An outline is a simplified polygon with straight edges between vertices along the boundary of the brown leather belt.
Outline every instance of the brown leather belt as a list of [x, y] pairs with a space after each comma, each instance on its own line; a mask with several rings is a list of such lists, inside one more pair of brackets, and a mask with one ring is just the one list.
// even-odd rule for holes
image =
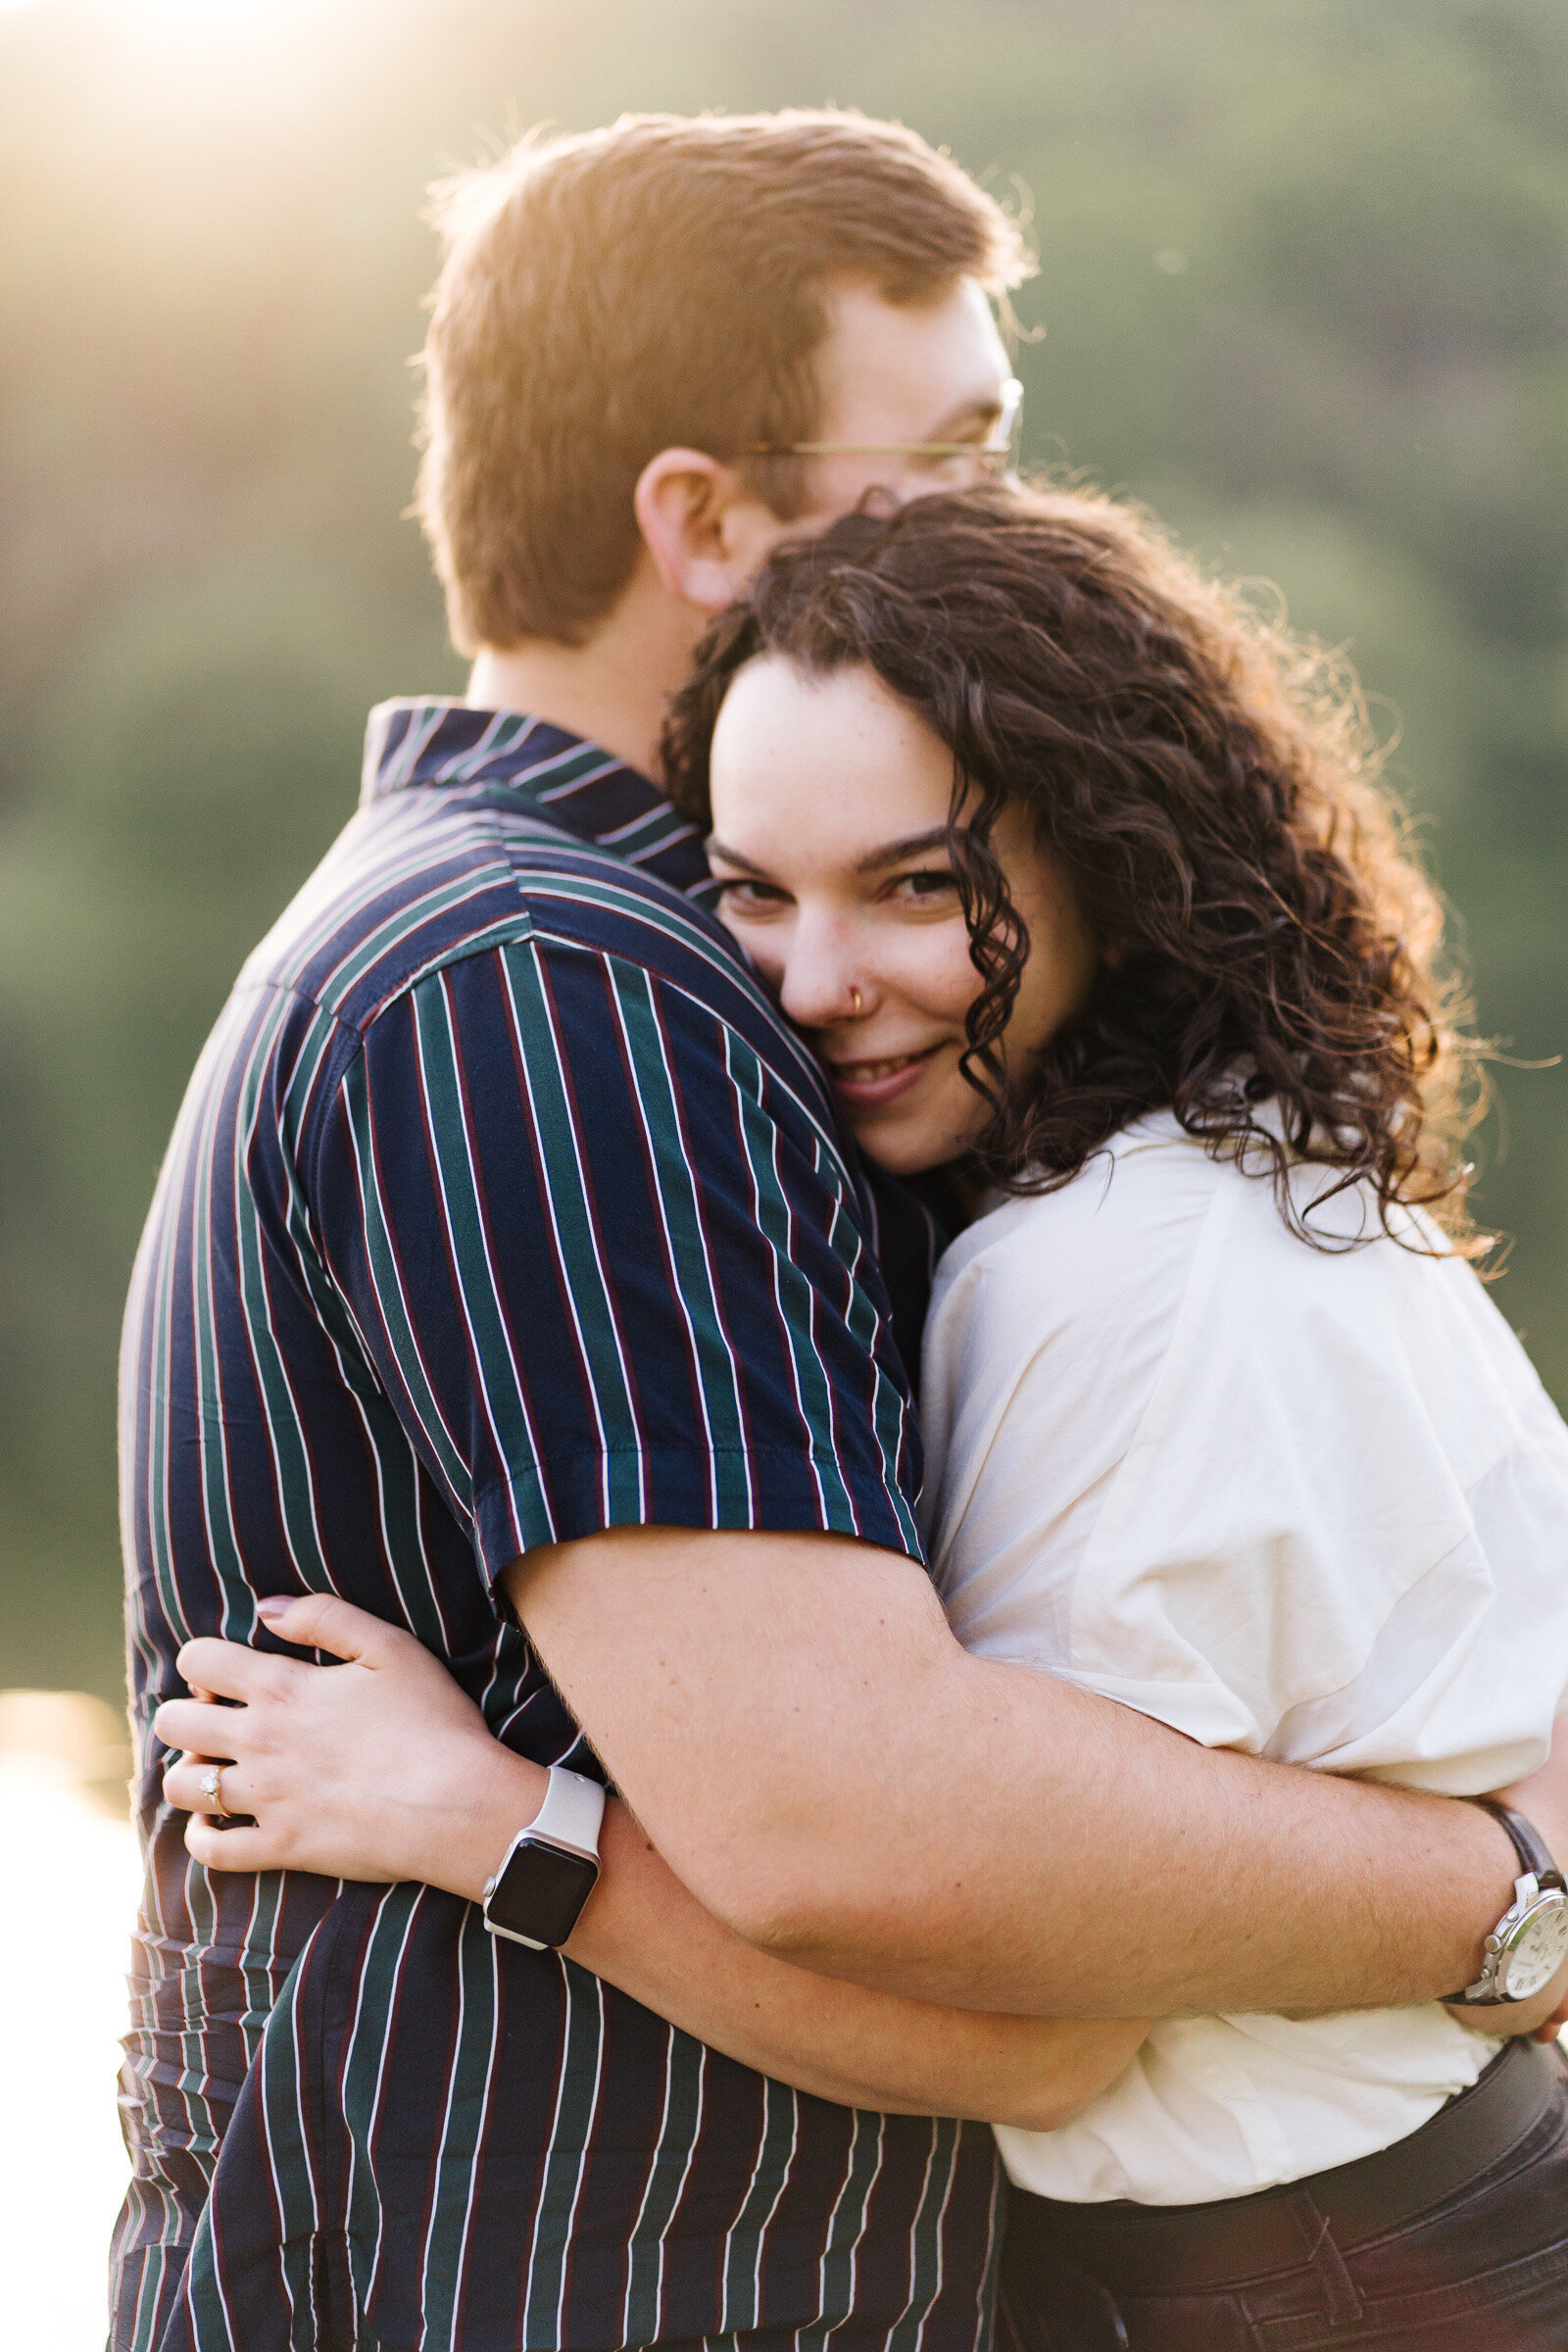
[[1399, 2227], [1470, 2185], [1568, 2099], [1558, 2053], [1529, 2040], [1513, 2040], [1479, 2078], [1407, 2137], [1371, 2156], [1250, 2195], [1187, 2206], [1148, 2206], [1122, 2201], [1084, 2205], [1043, 2198], [1014, 2188], [1008, 2202], [1025, 2247], [1031, 2240], [1065, 2257], [1116, 2295], [1200, 2292], [1310, 2260], [1312, 2234], [1325, 2219], [1341, 2251]]

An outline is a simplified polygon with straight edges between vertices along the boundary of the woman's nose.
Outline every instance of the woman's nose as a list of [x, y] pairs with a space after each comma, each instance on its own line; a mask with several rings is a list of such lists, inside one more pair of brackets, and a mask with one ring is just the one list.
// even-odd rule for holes
[[802, 920], [796, 925], [780, 979], [780, 1000], [784, 1010], [800, 1027], [821, 1029], [856, 1017], [867, 1008], [872, 990], [856, 952], [856, 940], [847, 927], [835, 923]]

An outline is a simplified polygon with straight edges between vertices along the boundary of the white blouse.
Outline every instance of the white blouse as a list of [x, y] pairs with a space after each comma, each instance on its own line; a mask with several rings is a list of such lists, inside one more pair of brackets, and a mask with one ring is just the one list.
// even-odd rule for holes
[[[1266, 1179], [1209, 1155], [1162, 1114], [1137, 1123], [1059, 1193], [1008, 1201], [978, 1220], [942, 1258], [925, 1332], [922, 1411], [929, 1465], [924, 1512], [940, 1589], [957, 1639], [975, 1653], [1045, 1669], [1156, 1717], [1205, 1744], [1452, 1793], [1481, 1793], [1536, 1767], [1568, 1701], [1568, 1433], [1504, 1320], [1468, 1265], [1383, 1237], [1369, 1196], [1355, 1189], [1316, 1213], [1315, 1230], [1365, 1247], [1325, 1252], [1290, 1233]], [[1159, 2023], [1125, 2075], [1056, 2132], [997, 2132], [1009, 2176], [1022, 2186], [1067, 2201], [1200, 2202], [1293, 2180], [1391, 2145], [1475, 2079], [1493, 2048], [1434, 2006], [1304, 2020], [1240, 2015]], [[1292, 1181], [1303, 1204], [1324, 1190], [1325, 1172], [1301, 1167]], [[1409, 1238], [1435, 1243], [1433, 1228], [1412, 1217]]]

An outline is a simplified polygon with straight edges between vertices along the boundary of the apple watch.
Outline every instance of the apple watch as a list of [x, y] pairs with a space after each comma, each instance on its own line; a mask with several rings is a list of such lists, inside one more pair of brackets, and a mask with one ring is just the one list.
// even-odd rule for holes
[[1508, 1836], [1523, 1869], [1515, 1883], [1514, 1899], [1485, 1942], [1483, 1971], [1478, 1981], [1446, 1998], [1457, 2005], [1496, 2007], [1528, 2001], [1547, 1984], [1568, 1957], [1568, 1893], [1563, 1875], [1528, 1821], [1516, 1812], [1491, 1798], [1469, 1798], [1495, 1816]]
[[483, 1892], [483, 1914], [487, 1930], [536, 1950], [556, 1949], [567, 1942], [600, 1874], [598, 1844], [607, 1792], [599, 1783], [558, 1766], [551, 1766], [544, 1801], [532, 1822], [517, 1834]]

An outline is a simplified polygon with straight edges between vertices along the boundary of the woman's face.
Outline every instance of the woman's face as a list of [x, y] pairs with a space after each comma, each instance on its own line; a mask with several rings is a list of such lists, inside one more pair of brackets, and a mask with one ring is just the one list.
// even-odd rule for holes
[[[989, 1107], [959, 1073], [966, 1011], [981, 987], [945, 841], [953, 771], [951, 752], [866, 666], [814, 675], [780, 658], [764, 658], [740, 670], [724, 699], [711, 747], [712, 868], [724, 886], [718, 910], [824, 1061], [846, 1121], [868, 1155], [894, 1172], [908, 1173], [951, 1160], [987, 1121]], [[1017, 1069], [1085, 999], [1097, 954], [1076, 906], [1016, 808], [1005, 808], [992, 845], [1032, 943], [1003, 1051]]]

